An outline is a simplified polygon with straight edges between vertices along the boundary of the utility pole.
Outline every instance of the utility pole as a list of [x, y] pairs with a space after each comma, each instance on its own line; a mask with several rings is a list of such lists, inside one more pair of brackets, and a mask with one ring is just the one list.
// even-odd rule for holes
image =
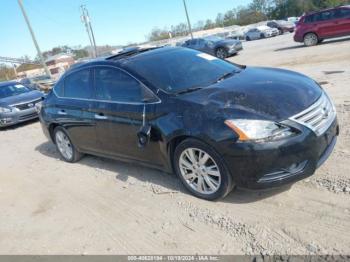
[[184, 6], [187, 19], [189, 30], [191, 37], [191, 39], [193, 39], [193, 35], [190, 21], [187, 9], [186, 0], [183, 0], [183, 2]]
[[37, 50], [38, 55], [41, 62], [46, 73], [50, 78], [51, 76], [50, 72], [46, 65], [43, 57], [41, 51], [37, 42], [28, 17], [23, 6], [22, 0], [18, 0], [18, 2], [25, 20], [26, 22], [31, 35], [32, 39]]
[[16, 80], [17, 78], [17, 71], [16, 66], [13, 62], [13, 65], [12, 63], [14, 71], [15, 75]]
[[84, 24], [89, 38], [90, 44], [93, 49], [93, 57], [97, 57], [97, 49], [94, 35], [88, 11], [85, 6], [86, 5], [81, 5], [82, 16], [81, 17], [82, 21]]

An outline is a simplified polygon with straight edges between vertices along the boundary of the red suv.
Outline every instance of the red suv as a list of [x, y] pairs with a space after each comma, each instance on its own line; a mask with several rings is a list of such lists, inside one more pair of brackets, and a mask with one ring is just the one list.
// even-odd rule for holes
[[329, 9], [304, 15], [301, 18], [297, 25], [295, 34], [294, 39], [297, 42], [303, 42], [307, 46], [311, 46], [316, 45], [324, 40], [324, 39], [350, 35], [350, 6], [342, 6], [337, 8]]

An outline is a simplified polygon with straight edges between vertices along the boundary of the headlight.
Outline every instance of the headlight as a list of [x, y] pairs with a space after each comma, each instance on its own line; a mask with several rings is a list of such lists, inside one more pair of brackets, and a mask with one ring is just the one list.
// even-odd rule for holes
[[237, 133], [240, 141], [249, 141], [254, 140], [252, 141], [267, 140], [277, 140], [295, 135], [295, 132], [291, 128], [281, 124], [270, 121], [258, 120], [237, 119], [233, 120], [225, 120], [225, 124]]
[[9, 113], [13, 110], [10, 108], [4, 107], [0, 107], [0, 113]]

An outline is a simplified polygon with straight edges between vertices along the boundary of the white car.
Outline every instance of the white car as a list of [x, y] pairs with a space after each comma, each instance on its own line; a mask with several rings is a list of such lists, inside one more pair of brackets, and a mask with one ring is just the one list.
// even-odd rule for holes
[[256, 28], [260, 29], [259, 30], [263, 32], [265, 37], [273, 37], [279, 35], [279, 33], [278, 29], [269, 27], [270, 26], [263, 25]]

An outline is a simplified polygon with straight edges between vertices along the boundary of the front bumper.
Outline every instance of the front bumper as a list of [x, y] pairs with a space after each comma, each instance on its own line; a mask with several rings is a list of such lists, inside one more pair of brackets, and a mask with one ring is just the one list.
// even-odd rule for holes
[[242, 44], [239, 44], [233, 47], [228, 50], [229, 55], [232, 55], [237, 53], [242, 50], [243, 50], [243, 48]]
[[291, 121], [290, 125], [295, 127], [303, 132], [293, 137], [281, 141], [261, 143], [227, 143], [221, 146], [221, 150], [225, 162], [236, 184], [241, 187], [252, 189], [260, 189], [279, 186], [286, 184], [292, 183], [305, 178], [314, 174], [315, 170], [325, 162], [335, 147], [339, 130], [337, 119], [335, 119], [329, 129], [322, 135], [318, 137], [309, 129]]
[[295, 42], [299, 42], [302, 43], [304, 41], [303, 36], [304, 35], [299, 32], [297, 30], [294, 35], [294, 40]]
[[9, 113], [6, 113], [0, 114], [0, 127], [5, 127], [15, 125], [24, 122], [34, 119], [38, 118], [38, 115], [34, 107], [32, 108], [31, 108], [24, 110], [13, 111]]

